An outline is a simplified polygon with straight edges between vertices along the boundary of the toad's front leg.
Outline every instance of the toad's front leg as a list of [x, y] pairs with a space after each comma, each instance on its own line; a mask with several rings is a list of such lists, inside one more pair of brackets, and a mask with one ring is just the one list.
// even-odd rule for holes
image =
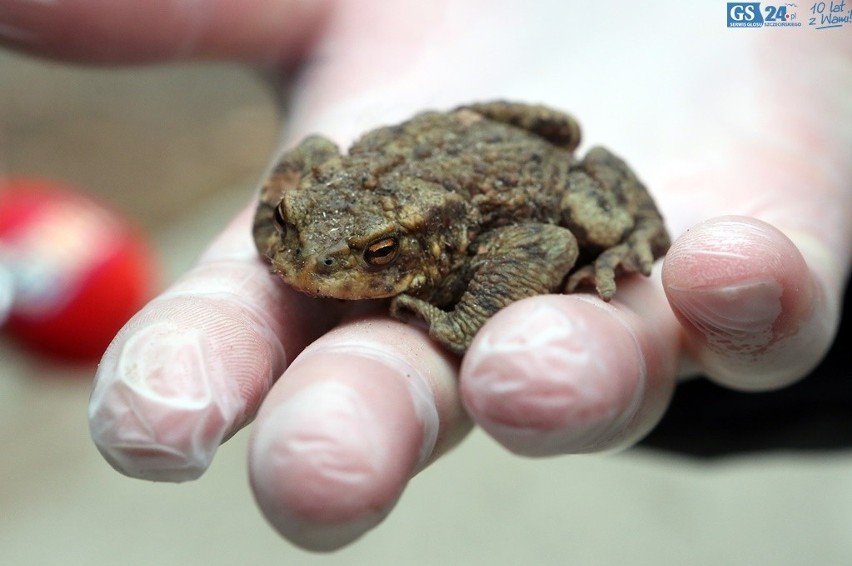
[[481, 236], [476, 243], [476, 254], [471, 260], [471, 279], [466, 290], [452, 311], [445, 311], [421, 299], [408, 295], [400, 295], [391, 302], [391, 313], [396, 317], [403, 311], [411, 311], [428, 323], [430, 335], [451, 351], [462, 355], [482, 325], [499, 310], [513, 302], [528, 297], [560, 290], [566, 276], [576, 262], [578, 251], [577, 241], [569, 229], [547, 224], [524, 224], [496, 229]]

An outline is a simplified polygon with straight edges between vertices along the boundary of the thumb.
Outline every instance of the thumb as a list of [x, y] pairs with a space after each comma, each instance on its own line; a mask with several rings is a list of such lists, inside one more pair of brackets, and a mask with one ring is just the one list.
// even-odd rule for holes
[[108, 2], [93, 2], [89, 0], [64, 0], [60, 2], [0, 0], [0, 45], [40, 56], [89, 63], [141, 63], [193, 57], [226, 58], [272, 62], [298, 59], [328, 13], [329, 2], [304, 2], [297, 0], [159, 0]]
[[749, 217], [727, 216], [709, 220], [693, 228], [674, 243], [665, 261], [662, 278], [668, 299], [684, 330], [688, 350], [709, 377], [724, 385], [741, 390], [769, 390], [789, 384], [806, 375], [822, 358], [830, 346], [839, 321], [838, 295], [826, 292], [825, 285], [813, 275], [798, 248], [781, 232], [769, 224]]

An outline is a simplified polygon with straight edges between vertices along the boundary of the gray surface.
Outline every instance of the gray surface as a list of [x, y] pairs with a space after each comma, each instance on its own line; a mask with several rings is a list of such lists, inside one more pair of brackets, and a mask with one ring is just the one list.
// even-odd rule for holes
[[[852, 455], [802, 458], [782, 455], [706, 465], [635, 451], [620, 455], [533, 460], [514, 458], [477, 431], [448, 457], [417, 476], [387, 521], [357, 544], [332, 555], [308, 555], [278, 538], [254, 507], [245, 474], [245, 431], [224, 446], [210, 471], [200, 481], [176, 486], [131, 480], [116, 473], [103, 461], [89, 441], [85, 413], [92, 368], [65, 368], [17, 351], [11, 343], [0, 341], [0, 565], [123, 565], [342, 564], [693, 564], [839, 565], [852, 563]], [[274, 144], [274, 113], [268, 96], [250, 75], [231, 67], [213, 66], [111, 72], [61, 68], [0, 54], [3, 105], [0, 109], [0, 172], [35, 172], [69, 179], [110, 199], [152, 231], [169, 278], [185, 269], [207, 241], [247, 197]], [[125, 174], [141, 154], [147, 164]]]

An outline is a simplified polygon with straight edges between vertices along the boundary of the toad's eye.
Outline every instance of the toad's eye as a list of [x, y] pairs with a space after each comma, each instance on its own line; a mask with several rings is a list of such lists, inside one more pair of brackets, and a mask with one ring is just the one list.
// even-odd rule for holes
[[384, 237], [375, 241], [367, 246], [364, 252], [364, 259], [370, 266], [377, 267], [383, 267], [389, 265], [397, 256], [399, 245], [397, 238], [393, 237]]
[[273, 214], [272, 221], [273, 225], [278, 233], [282, 235], [286, 233], [286, 222], [283, 215], [282, 211], [282, 207], [283, 201], [279, 205], [275, 207]]

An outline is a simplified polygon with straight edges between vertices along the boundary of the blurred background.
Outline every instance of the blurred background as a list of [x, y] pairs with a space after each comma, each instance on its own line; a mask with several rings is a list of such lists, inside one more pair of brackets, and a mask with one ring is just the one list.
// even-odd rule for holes
[[[209, 472], [198, 481], [176, 486], [129, 479], [113, 471], [90, 444], [85, 409], [94, 368], [93, 364], [70, 364], [38, 355], [0, 333], [0, 564], [5, 566], [58, 564], [69, 565], [304, 564], [596, 564], [714, 565], [721, 564], [852, 564], [852, 453], [800, 456], [781, 453], [702, 462], [639, 449], [616, 455], [534, 460], [515, 458], [477, 431], [449, 456], [414, 479], [392, 515], [362, 541], [333, 555], [311, 555], [278, 538], [253, 505], [245, 471], [246, 431], [224, 445]], [[34, 175], [70, 182], [134, 219], [154, 245], [161, 286], [186, 270], [216, 232], [248, 201], [276, 145], [278, 123], [273, 98], [260, 79], [244, 68], [217, 63], [124, 70], [91, 69], [63, 66], [0, 51], [0, 177]]]

